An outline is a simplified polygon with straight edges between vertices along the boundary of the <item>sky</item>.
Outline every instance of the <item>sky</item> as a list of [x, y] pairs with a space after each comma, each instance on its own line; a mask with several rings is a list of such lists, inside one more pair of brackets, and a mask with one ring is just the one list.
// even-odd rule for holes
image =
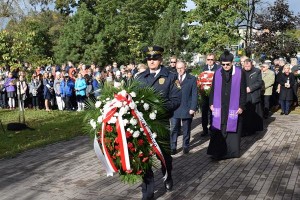
[[[300, 0], [287, 0], [288, 4], [289, 4], [290, 10], [294, 12], [294, 14], [300, 13], [300, 3], [299, 5]], [[193, 9], [195, 6], [195, 4], [190, 0], [188, 0], [187, 3], [187, 10]], [[275, 0], [264, 0], [264, 2], [267, 2], [271, 4], [271, 5], [274, 4]]]

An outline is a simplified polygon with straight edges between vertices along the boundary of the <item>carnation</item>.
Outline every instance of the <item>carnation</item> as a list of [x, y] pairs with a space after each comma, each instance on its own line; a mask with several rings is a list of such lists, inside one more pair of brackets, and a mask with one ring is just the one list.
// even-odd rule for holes
[[97, 108], [99, 108], [100, 107], [102, 102], [100, 101], [96, 101], [95, 106]]
[[145, 110], [145, 111], [149, 110], [149, 106], [150, 107], [148, 103], [144, 103], [143, 106]]
[[102, 123], [103, 119], [102, 115], [100, 115], [97, 120], [98, 123]]
[[134, 139], [135, 138], [139, 137], [140, 133], [139, 131], [135, 131], [133, 134]]
[[135, 118], [131, 118], [130, 120], [130, 124], [134, 125], [133, 126], [137, 125], [137, 120]]
[[111, 117], [111, 118], [108, 122], [108, 124], [115, 124], [117, 120], [117, 118], [115, 117]]
[[93, 119], [90, 120], [90, 124], [94, 130], [95, 128], [96, 130], [96, 121]]
[[131, 92], [130, 94], [132, 97], [136, 97], [136, 93], [135, 92]]
[[156, 138], [157, 136], [158, 135], [154, 132], [152, 135], [153, 138]]
[[156, 118], [156, 114], [153, 112], [149, 114], [150, 119], [155, 120]]

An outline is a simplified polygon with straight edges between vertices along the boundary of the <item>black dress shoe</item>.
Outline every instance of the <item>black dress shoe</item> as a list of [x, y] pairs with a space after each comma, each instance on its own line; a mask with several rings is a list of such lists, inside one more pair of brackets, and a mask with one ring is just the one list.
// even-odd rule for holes
[[189, 149], [188, 148], [184, 148], [183, 151], [184, 154], [188, 154], [189, 153]]
[[284, 112], [281, 112], [280, 115], [284, 115]]
[[154, 193], [151, 193], [153, 194], [147, 197], [143, 197], [142, 200], [153, 200], [154, 198]]
[[177, 150], [176, 149], [172, 149], [171, 151], [171, 155], [175, 155], [177, 152]]
[[173, 187], [173, 182], [172, 178], [168, 179], [164, 182], [165, 189], [168, 191], [171, 191]]

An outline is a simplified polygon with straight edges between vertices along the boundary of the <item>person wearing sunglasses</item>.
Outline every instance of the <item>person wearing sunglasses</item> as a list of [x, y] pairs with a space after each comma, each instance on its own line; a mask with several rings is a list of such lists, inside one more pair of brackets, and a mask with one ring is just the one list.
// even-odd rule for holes
[[[181, 100], [181, 89], [180, 84], [178, 78], [176, 74], [169, 71], [166, 67], [162, 65], [163, 60], [162, 55], [164, 51], [163, 47], [155, 46], [144, 47], [143, 51], [146, 56], [145, 60], [146, 60], [148, 67], [145, 71], [137, 75], [136, 79], [141, 83], [141, 87], [144, 85], [153, 87], [154, 90], [161, 94], [166, 101], [164, 102], [164, 106], [166, 110], [169, 115], [165, 117], [167, 121], [172, 117], [175, 110], [180, 106]], [[168, 176], [164, 182], [165, 189], [168, 191], [172, 190], [173, 185], [172, 172], [172, 158], [170, 154], [171, 150], [170, 151], [170, 138], [162, 138], [158, 132], [157, 134], [157, 139], [162, 140], [165, 144], [169, 144], [163, 147], [161, 147], [162, 153], [166, 162], [166, 168], [162, 163], [162, 170], [164, 176], [167, 173]], [[146, 173], [143, 178], [142, 188], [143, 198], [148, 200], [154, 198], [154, 175], [151, 167]]]
[[[207, 153], [208, 155], [212, 155], [212, 158], [216, 160], [240, 157], [240, 145], [242, 129], [242, 114], [245, 110], [246, 98], [246, 84], [245, 75], [241, 68], [233, 65], [233, 55], [226, 50], [221, 56], [220, 59], [222, 67], [216, 70], [214, 76], [209, 99], [209, 105], [212, 112], [211, 137]], [[221, 138], [222, 144], [219, 142]]]
[[170, 59], [170, 64], [168, 68], [170, 72], [177, 74], [176, 65], [177, 61], [177, 57], [176, 56], [172, 56]]
[[[201, 134], [201, 137], [204, 137], [208, 135], [209, 134], [209, 130], [208, 126], [209, 122], [209, 116], [211, 116], [211, 112], [209, 108], [209, 97], [207, 96], [202, 96], [201, 114], [201, 118], [202, 122], [201, 123], [203, 131]], [[215, 55], [211, 53], [206, 56], [206, 64], [203, 69], [203, 71], [208, 71], [215, 72], [220, 66], [215, 63]]]

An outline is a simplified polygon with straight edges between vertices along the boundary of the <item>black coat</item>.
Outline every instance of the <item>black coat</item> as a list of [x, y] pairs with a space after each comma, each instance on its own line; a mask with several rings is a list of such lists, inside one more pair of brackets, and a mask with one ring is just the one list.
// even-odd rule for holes
[[[293, 87], [295, 83], [295, 78], [293, 74], [291, 73], [289, 73], [289, 75], [284, 74], [286, 73], [281, 73], [278, 78], [278, 83], [280, 84], [280, 88], [279, 99], [282, 100], [287, 100], [292, 101], [294, 96], [293, 97], [294, 93]], [[287, 81], [289, 78], [290, 88], [285, 87], [285, 83], [287, 83]]]
[[250, 71], [245, 71], [246, 77], [247, 87], [251, 88], [250, 89], [250, 93], [247, 93], [247, 102], [252, 102], [250, 103], [255, 104], [261, 101], [261, 91], [263, 84], [261, 70], [253, 67]]
[[142, 84], [153, 87], [157, 92], [161, 93], [163, 97], [166, 101], [164, 106], [172, 117], [174, 111], [180, 106], [181, 100], [181, 91], [178, 79], [177, 80], [177, 75], [171, 72], [166, 68], [163, 66], [160, 67], [160, 71], [153, 79], [150, 75], [150, 70], [148, 69], [145, 71], [141, 73], [136, 77]]

